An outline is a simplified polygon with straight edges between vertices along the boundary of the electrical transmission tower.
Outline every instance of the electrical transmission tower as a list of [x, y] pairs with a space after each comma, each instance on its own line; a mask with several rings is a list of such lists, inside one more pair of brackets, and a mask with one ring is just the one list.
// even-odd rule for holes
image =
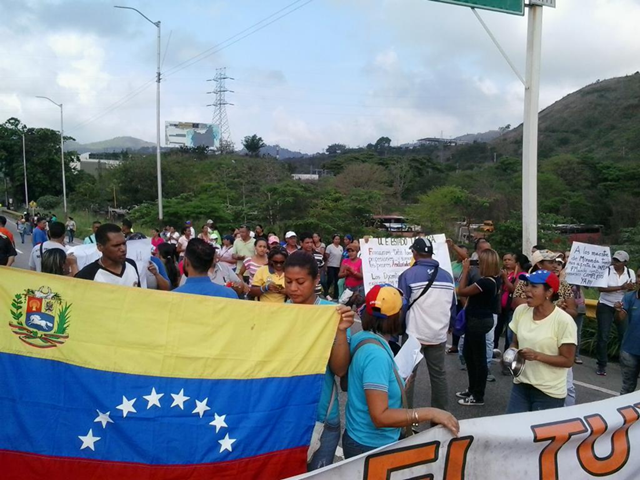
[[224, 151], [232, 147], [229, 123], [226, 110], [226, 105], [234, 105], [226, 101], [226, 93], [234, 93], [233, 91], [226, 88], [226, 80], [233, 80], [235, 79], [226, 75], [226, 68], [217, 68], [216, 75], [213, 79], [206, 80], [216, 82], [216, 86], [214, 90], [206, 93], [215, 95], [215, 103], [206, 106], [213, 106], [214, 108], [212, 123], [218, 126], [220, 131], [220, 149]]

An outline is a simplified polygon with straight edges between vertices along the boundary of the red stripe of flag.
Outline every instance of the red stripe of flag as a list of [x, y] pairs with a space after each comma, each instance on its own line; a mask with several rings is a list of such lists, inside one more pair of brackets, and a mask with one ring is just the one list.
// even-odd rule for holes
[[306, 472], [306, 459], [307, 447], [299, 447], [292, 449], [279, 451], [249, 458], [225, 462], [191, 465], [149, 465], [133, 463], [112, 462], [63, 457], [56, 457], [4, 450], [0, 450], [0, 467], [2, 479], [7, 480], [43, 479], [50, 480], [173, 480], [250, 479], [280, 479], [301, 474]]

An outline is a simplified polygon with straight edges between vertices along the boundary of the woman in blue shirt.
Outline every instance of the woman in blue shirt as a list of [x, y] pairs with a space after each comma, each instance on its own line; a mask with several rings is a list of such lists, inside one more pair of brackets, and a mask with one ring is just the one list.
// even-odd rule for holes
[[[340, 437], [340, 422], [338, 392], [334, 376], [344, 376], [348, 369], [350, 358], [349, 347], [350, 327], [354, 321], [355, 313], [348, 307], [341, 305], [336, 308], [341, 317], [325, 374], [323, 387], [317, 410], [316, 422], [324, 426], [319, 442], [312, 441], [308, 457], [308, 470], [311, 471], [332, 464]], [[287, 258], [284, 266], [285, 284], [285, 291], [291, 303], [311, 305], [329, 305], [336, 306], [335, 303], [319, 298], [316, 293], [316, 287], [320, 279], [317, 262], [313, 256], [303, 251], [296, 251]]]
[[361, 314], [363, 331], [353, 336], [350, 347], [352, 357], [348, 372], [348, 397], [346, 411], [346, 427], [342, 442], [345, 458], [349, 458], [397, 441], [400, 437], [401, 429], [426, 422], [440, 424], [457, 436], [459, 429], [458, 421], [448, 412], [433, 408], [421, 408], [413, 409], [403, 408], [404, 383], [397, 374], [393, 355], [388, 343], [389, 339], [401, 332], [403, 300], [399, 290], [389, 285], [376, 285], [368, 292], [363, 310]]

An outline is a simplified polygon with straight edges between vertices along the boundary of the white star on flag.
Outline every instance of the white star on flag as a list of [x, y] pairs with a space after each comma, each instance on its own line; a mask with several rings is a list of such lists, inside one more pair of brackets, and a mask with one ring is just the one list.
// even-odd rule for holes
[[195, 400], [197, 405], [193, 412], [191, 413], [198, 413], [201, 419], [206, 411], [211, 409], [211, 408], [207, 406], [208, 398], [205, 398], [205, 400], [201, 402], [197, 400]]
[[161, 407], [159, 400], [163, 397], [163, 393], [158, 394], [155, 389], [156, 388], [152, 388], [152, 391], [150, 395], [144, 396], [142, 397], [145, 398], [148, 402], [147, 410], [148, 409], [149, 409], [153, 406]]
[[98, 414], [98, 417], [93, 421], [96, 422], [100, 422], [104, 428], [102, 429], [106, 428], [106, 424], [109, 423], [114, 423], [112, 419], [110, 417], [110, 412], [102, 413], [98, 410], [96, 410]]
[[91, 428], [86, 436], [78, 436], [79, 439], [82, 440], [82, 445], [80, 448], [81, 450], [86, 448], [90, 448], [93, 451], [95, 451], [94, 444], [96, 442], [102, 438], [93, 436], [92, 430]]
[[229, 436], [228, 432], [224, 438], [224, 439], [218, 441], [218, 444], [219, 442], [221, 446], [220, 449], [220, 453], [221, 453], [226, 450], [230, 452], [232, 451], [231, 445], [237, 440], [235, 439], [230, 439]]
[[213, 421], [208, 424], [216, 427], [216, 433], [218, 433], [219, 429], [225, 427], [227, 427], [227, 424], [225, 422], [226, 415], [219, 416], [217, 413], [214, 413], [214, 421]]
[[116, 407], [116, 408], [121, 410], [123, 414], [123, 416], [125, 419], [128, 413], [137, 413], [134, 407], [133, 406], [134, 402], [138, 399], [135, 398], [131, 400], [128, 400], [124, 395], [123, 397], [122, 404]]
[[176, 406], [176, 405], [180, 407], [180, 409], [184, 410], [184, 402], [185, 402], [191, 398], [189, 397], [184, 396], [184, 389], [180, 389], [182, 390], [177, 394], [171, 394], [174, 400], [171, 406], [172, 407]]

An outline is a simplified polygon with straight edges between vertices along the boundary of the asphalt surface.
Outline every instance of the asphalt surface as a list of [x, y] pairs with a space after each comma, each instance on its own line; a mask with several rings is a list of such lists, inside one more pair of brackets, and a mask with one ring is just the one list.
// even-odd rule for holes
[[[6, 228], [13, 233], [16, 244], [15, 246], [18, 253], [13, 266], [14, 268], [29, 269], [29, 257], [33, 248], [32, 243], [32, 235], [25, 235], [25, 244], [21, 243], [21, 238], [17, 230], [15, 222], [12, 218], [7, 217], [7, 224]], [[83, 243], [74, 239], [73, 245], [78, 245]]]
[[[462, 406], [457, 403], [455, 392], [466, 390], [468, 386], [467, 372], [460, 369], [461, 364], [457, 354], [446, 354], [445, 363], [448, 381], [449, 399], [449, 411], [460, 420], [505, 414], [510, 394], [512, 382], [512, 377], [502, 375], [500, 366], [497, 362], [491, 368], [491, 373], [495, 376], [496, 381], [487, 383], [484, 406]], [[618, 394], [621, 387], [621, 377], [619, 365], [615, 363], [610, 363], [607, 370], [608, 375], [604, 378], [595, 374], [596, 366], [595, 359], [583, 356], [584, 365], [574, 365], [574, 382], [576, 389], [576, 403], [581, 404], [593, 402], [609, 398]], [[418, 370], [415, 384], [414, 407], [430, 407], [430, 384], [426, 364], [423, 360]], [[24, 245], [22, 244], [13, 221], [9, 219], [7, 227], [15, 236], [17, 249], [19, 254], [14, 264], [15, 268], [28, 269], [28, 261], [31, 250], [31, 236], [26, 236]], [[346, 401], [346, 394], [341, 391], [340, 396], [342, 422], [344, 426], [344, 409]], [[356, 323], [352, 329], [356, 333], [361, 330], [360, 324]], [[428, 427], [421, 425], [420, 431]], [[339, 459], [341, 455], [340, 449], [337, 453]]]

